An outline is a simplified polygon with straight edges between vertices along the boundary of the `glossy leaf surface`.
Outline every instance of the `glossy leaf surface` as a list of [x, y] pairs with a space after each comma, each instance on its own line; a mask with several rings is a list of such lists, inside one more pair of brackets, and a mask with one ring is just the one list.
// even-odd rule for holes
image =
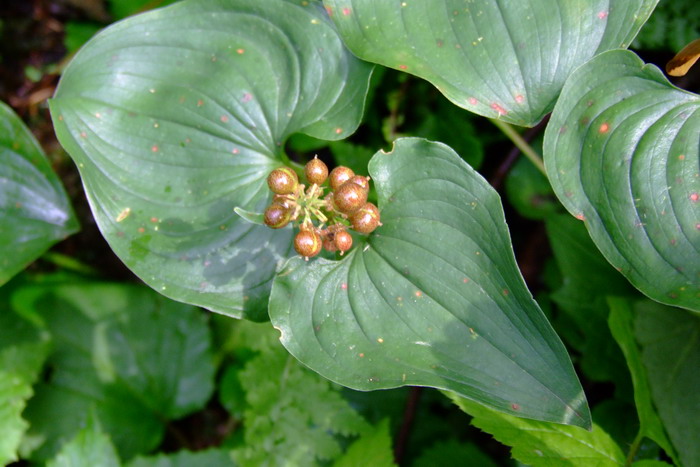
[[270, 196], [264, 179], [271, 170], [283, 164], [282, 145], [289, 134], [299, 131], [324, 139], [341, 139], [354, 131], [361, 115], [371, 68], [346, 51], [321, 6], [315, 2], [278, 0], [256, 1], [191, 0], [125, 20], [100, 33], [79, 52], [66, 70], [50, 107], [59, 139], [78, 165], [92, 209], [101, 230], [116, 253], [145, 282], [167, 296], [234, 316], [265, 320], [265, 306], [273, 274], [291, 248], [291, 230], [280, 232], [248, 223], [234, 212], [234, 207], [261, 213]]
[[544, 156], [548, 174], [557, 195], [569, 212], [585, 222], [591, 236], [608, 261], [644, 293], [657, 301], [700, 311], [700, 179], [699, 175], [700, 101], [699, 96], [674, 88], [656, 67], [645, 64], [632, 52], [618, 50], [602, 54], [577, 70], [565, 87], [554, 111], [545, 135]]
[[2, 167], [0, 171], [0, 285], [4, 284], [13, 276], [42, 254], [52, 245], [78, 229], [78, 224], [65, 192], [38, 143], [29, 130], [11, 108], [0, 101], [0, 163]]
[[533, 126], [550, 111], [567, 77], [574, 69], [599, 52], [618, 47], [627, 47], [656, 5], [657, 0], [535, 0], [504, 2], [485, 0], [390, 1], [386, 0], [323, 0], [348, 47], [362, 59], [414, 74], [431, 82], [456, 105], [481, 115], [500, 119], [520, 125]]
[[447, 146], [415, 138], [398, 139], [392, 152], [375, 154], [368, 169], [377, 189], [382, 225], [340, 261], [291, 259], [274, 282], [269, 311], [274, 326], [280, 329], [282, 342], [295, 357], [327, 378], [356, 389], [367, 390], [410, 385], [422, 385], [450, 389], [485, 404], [519, 416], [587, 426], [591, 423], [585, 398], [563, 345], [530, 295], [517, 268], [498, 194]]

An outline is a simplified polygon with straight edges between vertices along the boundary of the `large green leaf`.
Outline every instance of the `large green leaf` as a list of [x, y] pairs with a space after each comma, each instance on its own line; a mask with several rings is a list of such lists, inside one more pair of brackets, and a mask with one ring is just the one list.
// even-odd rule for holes
[[585, 222], [591, 236], [608, 261], [619, 270], [641, 291], [657, 301], [700, 311], [700, 180], [698, 176], [700, 127], [700, 97], [671, 86], [657, 67], [646, 65], [632, 52], [617, 50], [602, 54], [577, 70], [565, 87], [554, 111], [545, 135], [544, 156], [548, 174], [558, 197], [571, 213]]
[[682, 465], [687, 466], [700, 465], [700, 444], [697, 437], [700, 432], [700, 420], [697, 416], [700, 406], [700, 372], [698, 368], [700, 360], [700, 318], [687, 312], [648, 301], [635, 304], [634, 334], [641, 347], [641, 356], [648, 375], [653, 400], [670, 439], [676, 449]]
[[79, 431], [72, 440], [63, 445], [59, 453], [45, 465], [48, 467], [118, 467], [121, 465], [119, 458], [111, 441], [107, 435], [103, 432], [98, 419], [93, 415], [87, 418], [86, 426]]
[[308, 263], [297, 257], [289, 261], [273, 284], [269, 313], [274, 326], [282, 332], [281, 339], [287, 349], [305, 364], [330, 379], [355, 389], [368, 390], [410, 385], [423, 385], [449, 389], [508, 413], [531, 418], [588, 426], [591, 422], [585, 398], [563, 345], [530, 295], [517, 268], [498, 195], [488, 184], [447, 146], [415, 138], [398, 139], [389, 155], [381, 151], [372, 158], [369, 169], [377, 189], [383, 225], [340, 261], [316, 260]]
[[456, 105], [484, 116], [495, 117], [520, 125], [534, 125], [550, 111], [566, 79], [574, 69], [599, 52], [613, 48], [628, 46], [659, 0], [529, 0], [525, 1], [455, 0], [418, 1], [414, 0], [323, 0], [348, 47], [360, 58], [414, 74], [430, 81]]
[[276, 231], [246, 222], [233, 211], [235, 207], [261, 212], [270, 197], [264, 180], [270, 170], [282, 164], [282, 144], [290, 133], [301, 131], [322, 139], [340, 139], [352, 133], [360, 120], [371, 68], [347, 52], [318, 2], [283, 0], [191, 0], [119, 22], [96, 36], [77, 55], [66, 70], [51, 106], [58, 137], [79, 166], [89, 202], [101, 230], [119, 257], [149, 285], [169, 297], [239, 317], [266, 320], [265, 307], [273, 275], [291, 248], [291, 229]]
[[4, 284], [14, 275], [38, 257], [52, 245], [78, 229], [78, 224], [65, 192], [38, 143], [18, 116], [5, 104], [0, 102], [0, 199], [0, 285]]
[[212, 363], [211, 340], [204, 315], [196, 308], [168, 300], [146, 288], [114, 284], [85, 284], [26, 288], [17, 291], [14, 302], [26, 314], [33, 314], [43, 321], [53, 337], [54, 351], [50, 358], [51, 376], [47, 383], [37, 385], [35, 397], [29, 403], [25, 415], [31, 424], [25, 448], [35, 460], [43, 460], [52, 456], [60, 445], [74, 435], [92, 408], [124, 459], [153, 449], [161, 441], [167, 420], [181, 417], [203, 407], [213, 391], [214, 368]]

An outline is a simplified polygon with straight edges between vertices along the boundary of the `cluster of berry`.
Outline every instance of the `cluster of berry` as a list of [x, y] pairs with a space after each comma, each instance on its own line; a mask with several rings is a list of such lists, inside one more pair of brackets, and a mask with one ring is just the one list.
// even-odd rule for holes
[[[363, 234], [371, 233], [381, 224], [378, 208], [372, 203], [367, 201], [369, 190], [369, 177], [356, 175], [349, 167], [338, 166], [329, 173], [328, 168], [324, 162], [316, 157], [305, 165], [305, 174], [309, 187], [299, 183], [297, 175], [291, 168], [285, 167], [272, 170], [267, 179], [267, 183], [274, 196], [272, 203], [264, 212], [264, 223], [271, 228], [281, 228], [300, 219], [299, 226], [300, 230], [295, 237], [294, 242], [295, 251], [306, 259], [318, 255], [322, 249], [332, 252], [339, 251], [341, 255], [352, 247], [353, 239], [347, 228]], [[324, 195], [324, 183], [328, 180], [331, 191]]]

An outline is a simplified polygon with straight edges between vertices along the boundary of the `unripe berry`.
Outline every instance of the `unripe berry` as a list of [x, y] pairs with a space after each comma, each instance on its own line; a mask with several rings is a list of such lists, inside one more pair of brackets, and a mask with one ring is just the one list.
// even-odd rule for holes
[[264, 211], [264, 223], [268, 226], [274, 229], [284, 228], [289, 223], [291, 215], [291, 210], [279, 203], [273, 203]]
[[367, 191], [369, 191], [369, 177], [357, 175], [354, 176], [347, 180], [360, 186]]
[[345, 230], [341, 230], [336, 232], [334, 236], [334, 243], [336, 247], [341, 253], [341, 255], [352, 247], [353, 239], [351, 235]]
[[338, 166], [331, 171], [330, 176], [330, 185], [332, 190], [337, 190], [340, 186], [351, 178], [355, 175], [353, 171], [349, 168], [344, 166]]
[[350, 181], [347, 181], [334, 192], [333, 201], [336, 208], [340, 211], [346, 214], [350, 214], [360, 208], [366, 203], [368, 194], [367, 190], [363, 188], [359, 185]]
[[305, 174], [307, 179], [310, 183], [320, 185], [324, 183], [328, 176], [328, 168], [325, 163], [316, 157], [308, 162], [305, 167]]
[[298, 178], [295, 172], [291, 168], [283, 167], [274, 170], [270, 173], [267, 179], [268, 186], [273, 193], [282, 195], [295, 193], [298, 185]]
[[320, 236], [313, 230], [300, 230], [294, 238], [294, 247], [297, 253], [307, 259], [316, 255], [321, 251], [322, 243]]
[[374, 204], [367, 202], [362, 207], [351, 214], [349, 219], [354, 230], [360, 233], [368, 234], [375, 230], [380, 224], [380, 215], [377, 207]]

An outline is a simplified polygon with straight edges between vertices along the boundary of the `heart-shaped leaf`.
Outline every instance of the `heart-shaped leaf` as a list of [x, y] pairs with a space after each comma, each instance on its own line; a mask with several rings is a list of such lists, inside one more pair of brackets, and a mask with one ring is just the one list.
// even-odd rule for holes
[[298, 359], [327, 378], [355, 389], [368, 390], [410, 385], [430, 386], [448, 389], [505, 412], [524, 417], [587, 426], [591, 423], [585, 398], [564, 347], [528, 291], [517, 268], [498, 194], [449, 147], [416, 138], [398, 139], [391, 154], [377, 153], [368, 166], [377, 189], [383, 224], [341, 261], [318, 260], [307, 263], [299, 257], [291, 259], [274, 281], [269, 310], [273, 325], [280, 330], [282, 343]]
[[67, 69], [51, 104], [58, 137], [79, 166], [91, 208], [103, 234], [120, 258], [147, 283], [167, 296], [235, 316], [266, 320], [265, 306], [273, 274], [291, 247], [291, 230], [280, 232], [246, 222], [233, 211], [236, 206], [251, 212], [261, 212], [270, 196], [264, 180], [269, 171], [283, 163], [282, 144], [289, 134], [299, 131], [327, 140], [345, 137], [358, 126], [371, 68], [348, 53], [318, 2], [282, 0], [189, 1], [122, 21], [104, 31], [83, 47]]
[[657, 67], [645, 65], [633, 52], [618, 50], [602, 54], [577, 70], [564, 88], [545, 134], [544, 154], [547, 171], [557, 196], [573, 215], [584, 220], [592, 238], [607, 260], [627, 277], [630, 282], [650, 297], [661, 302], [700, 311], [700, 179], [698, 175], [700, 127], [700, 97], [671, 86]]
[[533, 126], [550, 111], [566, 79], [574, 69], [599, 52], [618, 47], [627, 47], [653, 10], [659, 0], [533, 0], [522, 2], [496, 2], [489, 0], [390, 1], [386, 0], [324, 0], [346, 44], [360, 58], [413, 74], [428, 80], [457, 105], [480, 115], [497, 118], [520, 125]]
[[2, 166], [0, 173], [0, 286], [43, 253], [53, 244], [78, 230], [78, 224], [64, 190], [37, 141], [17, 115], [5, 104], [0, 101], [0, 162]]

